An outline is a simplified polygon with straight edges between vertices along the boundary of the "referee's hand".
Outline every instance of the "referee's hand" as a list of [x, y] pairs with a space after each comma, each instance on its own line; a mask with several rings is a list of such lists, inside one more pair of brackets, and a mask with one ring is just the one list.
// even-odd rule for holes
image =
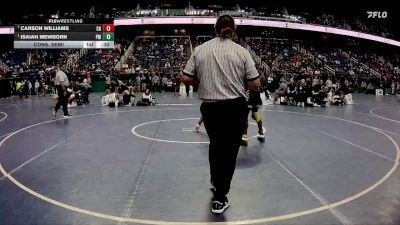
[[182, 82], [183, 78], [184, 79], [181, 73], [180, 75], [178, 75], [175, 79], [176, 82]]
[[180, 79], [177, 81], [184, 83], [186, 85], [192, 85], [193, 87], [197, 87], [199, 86], [199, 82], [200, 82], [198, 78], [197, 77], [195, 78], [190, 77], [183, 74], [184, 75], [180, 75], [175, 79]]

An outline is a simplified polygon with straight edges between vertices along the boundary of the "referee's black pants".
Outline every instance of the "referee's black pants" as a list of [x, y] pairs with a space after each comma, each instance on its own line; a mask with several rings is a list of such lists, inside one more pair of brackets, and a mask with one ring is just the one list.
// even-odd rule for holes
[[238, 99], [226, 100], [209, 103], [206, 102], [202, 103], [200, 110], [203, 117], [205, 127], [210, 140], [209, 151], [209, 157], [211, 181], [215, 188], [216, 189], [213, 200], [224, 201], [230, 189], [231, 182], [235, 169], [237, 156], [240, 146], [241, 138], [246, 126], [246, 122], [248, 111], [245, 98], [236, 98]]
[[56, 87], [58, 95], [58, 100], [54, 109], [57, 112], [62, 106], [64, 115], [65, 116], [69, 115], [68, 110], [68, 96], [64, 93], [68, 92], [63, 90], [62, 89], [61, 85], [57, 85]]

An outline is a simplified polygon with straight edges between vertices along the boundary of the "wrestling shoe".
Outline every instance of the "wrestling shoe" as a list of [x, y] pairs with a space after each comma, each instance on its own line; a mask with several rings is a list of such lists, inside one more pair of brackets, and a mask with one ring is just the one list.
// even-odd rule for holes
[[53, 117], [57, 117], [57, 113], [53, 107], [52, 109], [52, 113]]
[[240, 145], [245, 146], [249, 145], [248, 144], [248, 135], [243, 135], [242, 138]]
[[198, 133], [200, 128], [200, 125], [198, 124], [196, 124], [195, 128], [193, 130], [194, 133]]
[[259, 142], [264, 143], [265, 141], [265, 130], [264, 127], [262, 131], [259, 131], [257, 138]]

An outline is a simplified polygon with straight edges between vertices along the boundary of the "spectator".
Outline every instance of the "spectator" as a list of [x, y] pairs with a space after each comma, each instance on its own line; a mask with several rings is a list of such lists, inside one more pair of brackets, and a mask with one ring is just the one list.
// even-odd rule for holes
[[142, 99], [136, 104], [139, 106], [145, 106], [154, 105], [155, 103], [153, 98], [151, 94], [149, 89], [147, 88], [143, 94], [142, 95]]
[[159, 85], [160, 81], [160, 79], [158, 75], [154, 75], [152, 78], [152, 88], [153, 92], [158, 91], [160, 94], [161, 92], [161, 90]]
[[105, 88], [108, 89], [110, 88], [111, 82], [111, 77], [109, 74], [105, 76]]
[[35, 95], [39, 95], [39, 92], [40, 84], [38, 80], [36, 80], [34, 85], [34, 89]]

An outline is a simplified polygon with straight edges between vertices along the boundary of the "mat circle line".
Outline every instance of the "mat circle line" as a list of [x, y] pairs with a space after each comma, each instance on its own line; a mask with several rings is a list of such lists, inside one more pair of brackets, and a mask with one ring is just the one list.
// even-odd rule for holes
[[375, 114], [375, 110], [379, 109], [390, 108], [399, 108], [397, 107], [377, 107], [379, 108], [374, 108], [370, 109], [369, 113], [374, 116], [381, 119], [389, 121], [400, 124], [400, 121], [399, 120], [395, 120], [387, 117], [382, 116], [376, 113]]
[[[285, 220], [312, 214], [337, 207], [355, 200], [367, 194], [375, 189], [387, 180], [392, 175], [399, 165], [400, 155], [400, 148], [396, 141], [391, 137], [378, 128], [374, 127], [358, 122], [337, 117], [307, 113], [289, 111], [273, 110], [262, 110], [265, 111], [279, 112], [304, 115], [328, 118], [347, 122], [371, 129], [383, 135], [392, 142], [396, 150], [396, 158], [393, 167], [381, 178], [375, 183], [364, 190], [358, 193], [336, 202], [323, 206], [306, 210], [288, 214], [276, 216], [254, 219], [220, 222], [180, 222], [170, 221], [152, 220], [132, 218], [126, 218], [97, 212], [77, 207], [52, 199], [37, 192], [29, 188], [17, 180], [3, 168], [3, 166], [0, 162], [0, 172], [18, 187], [30, 194], [44, 201], [71, 211], [92, 216], [99, 218], [122, 222], [159, 225], [221, 225], [230, 224], [237, 225], [254, 224]], [[37, 126], [53, 122], [58, 120], [50, 120], [28, 126], [20, 129], [12, 133], [0, 142], [0, 149], [6, 140], [24, 130]], [[103, 113], [96, 113], [77, 116], [70, 118], [70, 119], [88, 116], [108, 114], [109, 112]], [[115, 111], [110, 113], [137, 111], [140, 111], [138, 110], [129, 110], [127, 111]], [[182, 110], [186, 108], [178, 108]], [[147, 111], [145, 110], [140, 110], [141, 111]]]
[[0, 123], [1, 122], [7, 118], [8, 116], [8, 114], [4, 112], [0, 112], [0, 114], [3, 114], [4, 116], [4, 117], [0, 119]]
[[[159, 139], [153, 138], [138, 134], [136, 131], [136, 129], [142, 126], [155, 123], [162, 122], [176, 121], [193, 120], [198, 120], [201, 118], [182, 118], [178, 119], [168, 119], [151, 121], [142, 123], [137, 125], [131, 129], [132, 134], [141, 138], [153, 141], [170, 143], [187, 144], [207, 144], [210, 142], [202, 141], [183, 141], [169, 140]], [[255, 136], [248, 137], [248, 139], [252, 139], [257, 137], [257, 135], [253, 135]], [[256, 125], [256, 126], [258, 125], [252, 122], [249, 122], [249, 124]]]

